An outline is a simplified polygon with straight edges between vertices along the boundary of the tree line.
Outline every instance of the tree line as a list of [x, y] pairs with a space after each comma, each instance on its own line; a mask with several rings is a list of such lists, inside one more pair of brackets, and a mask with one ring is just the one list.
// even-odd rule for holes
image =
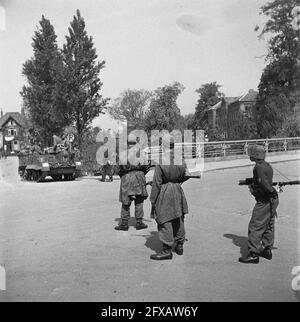
[[[265, 58], [266, 65], [262, 73], [258, 88], [258, 94], [257, 101], [251, 113], [238, 116], [231, 130], [232, 139], [244, 139], [300, 136], [300, 6], [300, 0], [274, 0], [261, 7], [260, 13], [266, 16], [267, 20], [263, 26], [256, 26], [254, 30], [259, 33], [258, 38], [268, 37], [268, 52]], [[199, 95], [194, 112], [181, 117], [176, 101], [185, 87], [176, 81], [173, 85], [168, 85], [157, 89], [152, 93], [142, 90], [126, 90], [113, 103], [109, 110], [112, 117], [121, 120], [127, 119], [131, 124], [141, 127], [146, 130], [166, 128], [177, 129], [203, 129], [210, 139], [217, 140], [224, 139], [225, 125], [220, 122], [215, 129], [210, 128], [208, 117], [209, 109], [223, 99], [226, 95], [220, 91], [222, 86], [215, 81], [204, 84], [196, 90]]]
[[[68, 128], [73, 128], [77, 145], [82, 151], [100, 129], [91, 129], [92, 121], [102, 113], [109, 113], [115, 120], [126, 121], [129, 129], [142, 129], [148, 132], [154, 129], [160, 130], [187, 129], [202, 129], [212, 139], [224, 139], [220, 123], [216, 129], [210, 129], [208, 121], [208, 110], [226, 96], [217, 82], [206, 83], [195, 91], [199, 94], [194, 113], [182, 116], [176, 101], [185, 88], [179, 81], [159, 87], [153, 91], [142, 89], [126, 89], [115, 99], [104, 98], [101, 94], [102, 82], [100, 76], [105, 64], [105, 60], [99, 60], [92, 38], [87, 33], [84, 20], [78, 9], [72, 20], [62, 48], [58, 48], [56, 34], [49, 20], [43, 16], [33, 37], [33, 56], [23, 64], [23, 74], [26, 78], [28, 84], [23, 86], [21, 93], [23, 100], [23, 112], [30, 121], [35, 134], [45, 145], [49, 145], [53, 134], [60, 135]], [[238, 118], [232, 130], [236, 139], [264, 138], [278, 136], [300, 136], [300, 32], [292, 22], [295, 18], [294, 8], [300, 4], [300, 0], [275, 0], [263, 6], [260, 11], [268, 18], [263, 26], [254, 28], [260, 38], [268, 35], [268, 53], [266, 57], [266, 65], [263, 71], [258, 88], [259, 94], [252, 114]]]

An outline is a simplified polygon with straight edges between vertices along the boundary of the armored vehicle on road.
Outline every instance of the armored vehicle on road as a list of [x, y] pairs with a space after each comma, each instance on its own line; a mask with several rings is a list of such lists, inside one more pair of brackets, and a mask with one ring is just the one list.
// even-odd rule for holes
[[74, 153], [64, 151], [56, 153], [47, 153], [39, 154], [35, 153], [31, 154], [19, 154], [19, 169], [18, 167], [19, 174], [24, 180], [29, 181], [34, 181], [39, 182], [44, 181], [45, 178], [49, 176], [55, 181], [66, 180], [73, 180], [80, 176], [81, 172], [81, 163], [78, 159], [76, 162], [76, 159]]

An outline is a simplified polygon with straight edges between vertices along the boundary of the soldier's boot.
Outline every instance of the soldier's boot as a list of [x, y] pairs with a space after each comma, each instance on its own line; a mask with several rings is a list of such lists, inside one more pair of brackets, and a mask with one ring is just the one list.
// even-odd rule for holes
[[253, 253], [249, 253], [246, 257], [243, 257], [239, 258], [239, 262], [247, 264], [258, 264], [259, 262], [259, 258], [257, 254]]
[[174, 250], [175, 250], [175, 252], [179, 255], [183, 255], [183, 242], [178, 242]]
[[264, 258], [268, 260], [272, 260], [272, 252], [270, 248], [269, 247], [265, 247], [267, 248], [264, 248], [262, 252], [259, 255], [259, 256]]
[[129, 227], [128, 222], [124, 221], [123, 220], [120, 224], [115, 227], [115, 230], [126, 231], [128, 231]]
[[147, 225], [142, 222], [144, 221], [137, 221], [136, 226], [136, 230], [140, 230], [148, 228], [148, 226]]
[[168, 260], [172, 259], [173, 255], [172, 254], [172, 247], [169, 246], [164, 244], [163, 247], [162, 251], [156, 254], [152, 254], [150, 257], [150, 259], [157, 260]]

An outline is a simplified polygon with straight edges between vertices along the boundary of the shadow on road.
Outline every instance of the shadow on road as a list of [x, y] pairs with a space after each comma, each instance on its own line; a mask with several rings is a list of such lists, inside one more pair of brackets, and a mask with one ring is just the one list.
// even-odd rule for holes
[[157, 252], [161, 251], [162, 247], [162, 245], [158, 237], [158, 233], [157, 231], [154, 231], [150, 232], [150, 235], [146, 236], [146, 240], [145, 245], [148, 249], [149, 248], [154, 251]]
[[[136, 221], [135, 217], [130, 217], [129, 221], [128, 222], [129, 227], [135, 227], [136, 225]], [[120, 218], [115, 218], [115, 220], [118, 224], [121, 223], [121, 218], [119, 217]]]
[[232, 234], [224, 234], [223, 237], [230, 239], [231, 239], [234, 245], [240, 247], [240, 253], [242, 256], [243, 257], [247, 256], [248, 252], [248, 249], [247, 244], [248, 238], [243, 236], [239, 236]]
[[[135, 217], [130, 217], [129, 221], [128, 222], [129, 227], [135, 227], [136, 225], [136, 221]], [[121, 222], [121, 218], [119, 217], [120, 218], [115, 218], [115, 221], [119, 223]], [[150, 220], [143, 219], [143, 222], [150, 222]]]
[[[130, 217], [129, 221], [128, 222], [129, 227], [135, 227], [136, 225], [136, 221], [135, 217]], [[121, 223], [121, 218], [119, 217], [120, 218], [115, 218], [115, 221], [119, 223]], [[152, 220], [143, 219], [143, 222], [149, 222]]]

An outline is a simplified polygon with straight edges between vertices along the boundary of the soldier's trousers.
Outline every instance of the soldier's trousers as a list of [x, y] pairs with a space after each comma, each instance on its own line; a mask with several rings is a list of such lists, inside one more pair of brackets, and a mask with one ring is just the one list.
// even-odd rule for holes
[[[142, 220], [144, 216], [143, 206], [144, 198], [140, 197], [141, 196], [136, 196], [135, 200], [134, 198], [135, 212], [135, 217], [137, 222], [142, 221]], [[122, 203], [121, 212], [121, 219], [122, 223], [127, 224], [130, 218], [130, 209], [131, 203], [127, 205], [123, 204]]]
[[158, 224], [158, 235], [161, 242], [166, 245], [171, 246], [176, 242], [181, 242], [183, 243], [185, 240], [185, 238], [184, 215], [180, 217], [175, 219], [164, 223], [162, 224]]
[[278, 197], [272, 204], [272, 206], [270, 202], [264, 202], [258, 201], [255, 206], [253, 210], [251, 219], [249, 223], [248, 230], [248, 248], [250, 252], [258, 254], [265, 248], [271, 248], [274, 243], [275, 223], [276, 209], [279, 203]]

